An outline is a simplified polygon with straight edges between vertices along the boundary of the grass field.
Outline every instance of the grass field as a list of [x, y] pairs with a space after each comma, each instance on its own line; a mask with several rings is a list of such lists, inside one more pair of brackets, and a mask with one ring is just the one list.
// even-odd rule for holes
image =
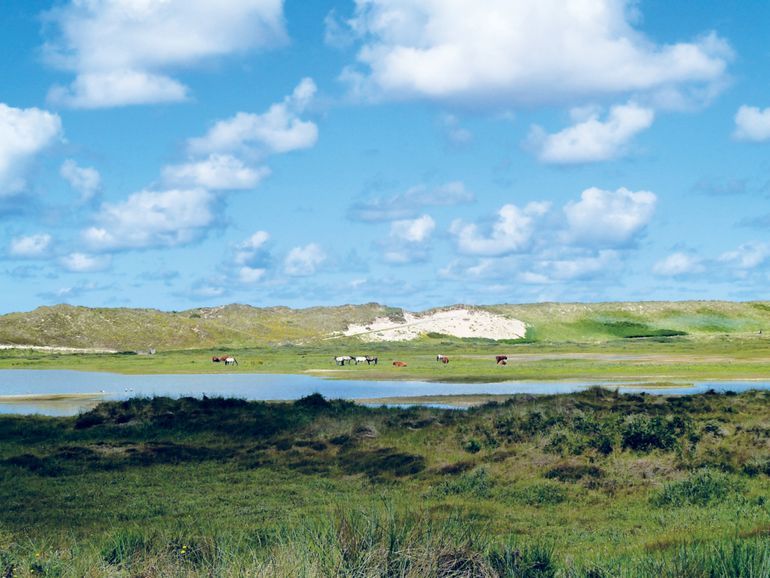
[[[704, 337], [663, 337], [644, 339], [618, 339], [595, 343], [507, 343], [425, 337], [412, 342], [365, 344], [349, 340], [324, 342], [311, 346], [290, 345], [241, 349], [213, 348], [202, 350], [161, 351], [154, 355], [104, 354], [66, 354], [17, 349], [0, 350], [0, 369], [67, 369], [135, 374], [171, 373], [309, 373], [331, 379], [338, 378], [389, 380], [408, 379], [453, 382], [487, 382], [515, 380], [664, 381], [763, 379], [770, 377], [770, 343], [764, 335], [723, 335]], [[379, 356], [379, 365], [336, 366], [333, 357], [342, 354]], [[225, 352], [235, 355], [240, 364], [235, 368], [211, 362], [211, 357]], [[494, 359], [497, 354], [509, 355], [508, 366], [497, 366]], [[445, 365], [435, 362], [436, 353], [448, 355], [451, 363]], [[407, 367], [397, 368], [392, 365], [393, 360], [405, 361]]]
[[566, 396], [524, 396], [466, 411], [368, 408], [312, 396], [293, 403], [271, 404], [221, 399], [139, 399], [104, 404], [75, 418], [0, 416], [0, 575], [5, 576], [596, 576], [767, 576], [770, 571], [770, 392], [676, 397], [622, 395], [597, 389]]
[[[142, 399], [105, 403], [77, 417], [0, 416], [0, 576], [144, 576], [419, 577], [766, 577], [770, 575], [770, 392], [673, 396], [620, 395], [613, 391], [593, 389], [568, 396], [468, 397], [469, 410], [374, 408], [312, 396], [293, 403], [261, 403], [213, 398]], [[514, 380], [569, 380], [669, 384], [708, 380], [767, 380], [770, 376], [770, 349], [766, 334], [770, 310], [765, 303], [694, 303], [496, 306], [487, 309], [528, 322], [527, 339], [505, 342], [430, 334], [411, 342], [369, 343], [327, 335], [344, 327], [345, 316], [361, 321], [384, 314], [397, 318], [400, 311], [374, 305], [294, 312], [281, 308], [261, 310], [240, 306], [174, 313], [56, 307], [0, 319], [0, 341], [26, 344], [39, 328], [39, 344], [125, 349], [121, 354], [78, 354], [20, 349], [0, 349], [0, 369], [69, 369], [137, 374], [170, 373], [308, 373], [329, 378], [432, 380], [457, 383]], [[377, 355], [379, 365], [335, 366], [334, 355]], [[212, 363], [211, 355], [235, 354], [238, 367]], [[136, 355], [143, 347], [159, 347], [155, 355]], [[450, 356], [448, 365], [436, 363], [437, 352]], [[508, 366], [494, 364], [499, 354], [508, 354]], [[136, 326], [125, 340], [120, 333], [131, 323]]]

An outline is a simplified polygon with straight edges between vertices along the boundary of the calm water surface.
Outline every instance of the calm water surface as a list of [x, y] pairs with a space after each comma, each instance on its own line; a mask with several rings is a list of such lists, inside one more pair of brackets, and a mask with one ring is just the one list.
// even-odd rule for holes
[[[330, 380], [310, 375], [272, 374], [229, 374], [127, 375], [59, 370], [0, 370], [0, 396], [48, 394], [92, 394], [87, 398], [73, 400], [8, 402], [0, 399], [0, 413], [63, 415], [73, 415], [90, 408], [100, 401], [126, 399], [130, 397], [162, 395], [172, 397], [201, 395], [235, 397], [253, 400], [291, 400], [317, 392], [329, 398], [363, 398], [463, 394], [510, 394], [519, 393], [542, 394], [568, 393], [582, 390], [602, 382], [508, 382], [467, 384], [408, 381]], [[719, 382], [699, 382], [690, 387], [660, 389], [639, 387], [621, 389], [623, 393], [678, 394], [700, 393], [709, 389], [738, 392], [753, 389], [770, 389], [770, 382], [725, 381]]]

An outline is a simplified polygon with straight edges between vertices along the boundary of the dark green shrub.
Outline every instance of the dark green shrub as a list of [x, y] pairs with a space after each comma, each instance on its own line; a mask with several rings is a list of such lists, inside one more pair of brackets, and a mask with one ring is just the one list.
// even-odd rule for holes
[[457, 479], [444, 481], [434, 489], [434, 493], [440, 496], [459, 495], [467, 495], [482, 498], [489, 496], [493, 483], [488, 474], [487, 470], [482, 467], [477, 470], [460, 475]]
[[75, 429], [85, 429], [99, 425], [103, 424], [105, 421], [105, 417], [99, 414], [92, 411], [82, 414], [76, 419], [75, 424]]
[[628, 419], [621, 428], [622, 448], [636, 451], [647, 452], [654, 449], [671, 450], [678, 444], [679, 437], [687, 431], [688, 425], [684, 419], [679, 416], [662, 417], [658, 416], [653, 417], [643, 414], [638, 414]]
[[470, 453], [478, 453], [482, 448], [481, 444], [476, 438], [471, 438], [463, 444], [463, 449]]
[[514, 492], [512, 496], [515, 501], [528, 505], [537, 506], [555, 505], [567, 501], [568, 495], [567, 489], [554, 483], [541, 483], [528, 486]]
[[332, 404], [319, 393], [314, 393], [299, 399], [294, 402], [295, 406], [304, 408], [317, 410], [318, 409], [326, 409], [330, 408]]
[[703, 469], [691, 473], [686, 479], [666, 484], [659, 492], [652, 497], [652, 504], [661, 507], [679, 507], [691, 505], [703, 506], [732, 499], [738, 494], [742, 492], [744, 487], [742, 483], [726, 474], [708, 469]]
[[11, 457], [5, 460], [1, 463], [26, 469], [31, 472], [41, 476], [50, 477], [54, 477], [64, 474], [64, 469], [60, 463], [49, 457], [39, 457], [32, 454], [23, 454]]
[[750, 477], [754, 477], [763, 474], [770, 477], [770, 459], [757, 458], [746, 463], [743, 467], [743, 472]]
[[340, 466], [347, 473], [366, 473], [370, 478], [392, 477], [402, 477], [418, 473], [425, 468], [425, 460], [423, 456], [400, 452], [393, 448], [381, 448], [374, 450], [352, 450], [344, 452], [339, 455]]

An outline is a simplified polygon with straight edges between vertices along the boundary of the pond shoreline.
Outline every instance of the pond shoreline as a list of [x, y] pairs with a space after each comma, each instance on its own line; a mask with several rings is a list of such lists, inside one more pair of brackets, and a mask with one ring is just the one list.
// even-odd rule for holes
[[683, 395], [702, 393], [711, 389], [719, 391], [744, 391], [752, 389], [770, 389], [770, 381], [733, 380], [703, 381], [636, 380], [618, 381], [597, 379], [545, 380], [508, 380], [504, 382], [473, 382], [373, 379], [330, 379], [304, 374], [248, 374], [244, 373], [157, 375], [132, 375], [86, 372], [71, 370], [0, 370], [0, 414], [74, 415], [93, 408], [102, 401], [121, 401], [132, 398], [163, 397], [213, 397], [236, 398], [257, 401], [292, 401], [317, 392], [329, 399], [348, 399], [357, 403], [414, 405], [438, 403], [455, 407], [467, 407], [508, 398], [516, 394], [553, 395], [577, 392], [596, 386], [619, 391], [624, 394]]

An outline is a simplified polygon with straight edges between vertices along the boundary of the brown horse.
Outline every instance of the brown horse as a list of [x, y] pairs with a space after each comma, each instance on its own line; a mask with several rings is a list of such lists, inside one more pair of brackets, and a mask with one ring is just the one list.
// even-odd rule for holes
[[500, 362], [507, 361], [508, 357], [507, 355], [497, 355], [495, 358], [498, 365], [503, 364]]
[[407, 365], [405, 362], [401, 361], [394, 361], [393, 364], [393, 366], [398, 367], [407, 367]]

